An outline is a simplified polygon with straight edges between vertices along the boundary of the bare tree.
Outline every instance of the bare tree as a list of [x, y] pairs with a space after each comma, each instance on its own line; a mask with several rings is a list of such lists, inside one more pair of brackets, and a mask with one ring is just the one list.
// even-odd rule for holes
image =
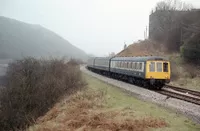
[[180, 11], [184, 11], [189, 10], [193, 8], [192, 4], [190, 4], [183, 2], [180, 0], [165, 0], [158, 2], [156, 5], [156, 10], [166, 10], [175, 11], [179, 10]]

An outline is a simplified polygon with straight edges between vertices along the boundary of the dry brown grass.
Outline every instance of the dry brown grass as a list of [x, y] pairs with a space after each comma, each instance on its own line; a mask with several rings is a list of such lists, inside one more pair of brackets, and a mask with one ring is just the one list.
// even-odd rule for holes
[[131, 109], [127, 108], [119, 109], [112, 109], [106, 108], [106, 101], [104, 95], [101, 91], [96, 92], [89, 90], [83, 92], [79, 92], [67, 100], [65, 100], [59, 104], [58, 104], [42, 118], [38, 119], [37, 124], [34, 126], [29, 128], [29, 131], [71, 131], [75, 130], [80, 131], [92, 131], [97, 130], [95, 131], [110, 130], [115, 131], [119, 130], [136, 131], [143, 131], [149, 128], [157, 128], [166, 127], [167, 125], [165, 121], [160, 119], [157, 119], [149, 117], [138, 119], [134, 118], [134, 113]]
[[129, 45], [126, 49], [117, 54], [117, 56], [144, 56], [159, 55], [164, 55], [164, 52], [166, 52], [166, 50], [163, 44], [161, 44], [151, 40], [143, 40], [145, 41], [140, 41], [140, 42]]

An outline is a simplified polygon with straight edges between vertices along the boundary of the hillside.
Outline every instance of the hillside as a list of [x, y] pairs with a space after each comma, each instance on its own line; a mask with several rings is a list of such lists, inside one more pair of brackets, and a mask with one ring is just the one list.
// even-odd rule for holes
[[166, 50], [165, 48], [162, 44], [158, 44], [157, 42], [150, 40], [145, 40], [143, 41], [139, 41], [136, 43], [134, 43], [130, 45], [125, 49], [118, 53], [117, 56], [146, 56], [157, 55], [164, 56], [165, 52], [166, 54]]
[[0, 17], [0, 58], [7, 58], [18, 59], [27, 56], [41, 57], [50, 56], [56, 57], [61, 56], [66, 56], [69, 58], [87, 59], [87, 54], [83, 51], [74, 46], [66, 40], [61, 37], [55, 33], [39, 25], [34, 25], [25, 23], [12, 19], [4, 17]]

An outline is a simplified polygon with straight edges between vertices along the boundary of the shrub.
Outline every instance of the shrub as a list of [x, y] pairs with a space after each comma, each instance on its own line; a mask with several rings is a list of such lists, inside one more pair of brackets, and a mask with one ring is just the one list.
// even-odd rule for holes
[[38, 117], [42, 115], [50, 109], [56, 102], [60, 98], [67, 93], [74, 91], [80, 87], [83, 87], [84, 83], [82, 79], [80, 70], [78, 65], [73, 63], [70, 61], [66, 63], [62, 60], [53, 59], [49, 60], [39, 60], [32, 58], [25, 58], [27, 59], [17, 61], [9, 65], [7, 73], [7, 79], [6, 88], [1, 89], [0, 96], [1, 107], [0, 108], [0, 130], [8, 130], [21, 129], [33, 123]]
[[195, 64], [199, 64], [200, 62], [200, 33], [197, 34], [187, 40], [183, 46], [182, 45], [180, 49], [182, 57], [188, 62], [195, 63]]

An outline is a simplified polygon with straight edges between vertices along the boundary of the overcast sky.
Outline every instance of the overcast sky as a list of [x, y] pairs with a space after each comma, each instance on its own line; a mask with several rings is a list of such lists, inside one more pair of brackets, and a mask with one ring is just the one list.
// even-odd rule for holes
[[[145, 28], [148, 24], [148, 20], [151, 10], [156, 4], [160, 0], [0, 0], [0, 15], [12, 18], [29, 23], [35, 24], [39, 24], [57, 33], [69, 41], [69, 42], [83, 50], [87, 53], [92, 54], [99, 56], [104, 56], [111, 52], [118, 53], [122, 48], [123, 50], [124, 42], [129, 45], [135, 41], [142, 39], [144, 39], [144, 32]], [[186, 2], [191, 3], [197, 8], [200, 7], [200, 0], [185, 0]]]

